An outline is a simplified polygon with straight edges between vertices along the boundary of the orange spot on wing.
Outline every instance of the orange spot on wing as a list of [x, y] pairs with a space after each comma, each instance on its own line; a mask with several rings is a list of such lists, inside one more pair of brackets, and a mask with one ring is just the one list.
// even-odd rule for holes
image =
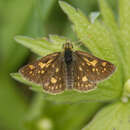
[[32, 71], [35, 67], [34, 65], [29, 65], [29, 67]]
[[44, 68], [46, 64], [41, 62], [39, 62], [38, 65], [42, 68]]
[[105, 61], [104, 63], [103, 61], [102, 66], [105, 67], [107, 63]]
[[94, 66], [99, 62], [96, 60], [94, 60], [89, 63], [93, 66]]

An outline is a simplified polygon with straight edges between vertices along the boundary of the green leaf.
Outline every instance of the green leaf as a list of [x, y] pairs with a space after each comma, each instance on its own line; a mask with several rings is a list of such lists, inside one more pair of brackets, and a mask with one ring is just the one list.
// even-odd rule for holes
[[40, 56], [44, 56], [55, 51], [61, 50], [61, 47], [62, 43], [59, 47], [57, 44], [57, 46], [48, 41], [46, 38], [33, 39], [25, 36], [16, 36], [15, 39], [17, 42], [23, 45], [28, 48], [35, 53]]
[[[115, 53], [115, 51], [113, 47], [113, 45], [110, 38], [111, 36], [111, 35], [106, 29], [103, 25], [98, 22], [94, 22], [96, 23], [94, 24], [89, 23], [89, 21], [83, 14], [80, 10], [77, 10], [75, 9], [65, 2], [61, 2], [60, 0], [60, 5], [63, 10], [68, 16], [73, 23], [74, 25], [74, 30], [76, 31], [77, 35], [92, 52], [98, 56], [114, 62], [118, 63]], [[104, 41], [105, 38], [105, 43]]]
[[104, 108], [99, 112], [97, 114], [93, 119], [83, 130], [96, 130], [94, 129], [99, 130], [129, 130], [130, 128], [130, 102], [126, 104], [119, 102], [117, 103], [115, 103], [108, 106]]
[[101, 14], [103, 18], [103, 23], [104, 21], [106, 28], [107, 26], [107, 30], [110, 32], [110, 36], [109, 38], [111, 41], [113, 45], [113, 47], [115, 50], [115, 54], [117, 55], [117, 59], [120, 64], [120, 68], [123, 69], [124, 69], [124, 70], [123, 74], [125, 71], [125, 67], [126, 63], [125, 65], [124, 54], [124, 45], [122, 45], [122, 41], [121, 39], [119, 26], [115, 19], [114, 12], [113, 13], [111, 8], [110, 10], [110, 7], [108, 5], [106, 0], [99, 0], [100, 6]]
[[108, 5], [106, 0], [99, 0], [99, 2], [102, 18], [103, 16], [103, 22], [106, 24], [104, 25], [108, 27], [106, 28], [110, 31], [111, 35], [110, 39], [111, 39], [116, 50], [116, 52], [119, 57], [120, 61], [124, 62], [123, 57], [123, 51], [124, 50], [120, 51], [122, 48], [120, 47], [119, 32], [120, 34], [119, 26], [116, 22], [114, 14], [114, 12], [112, 12], [112, 10]]
[[76, 44], [70, 40], [65, 37], [56, 35], [49, 35], [50, 41], [54, 42], [52, 43], [54, 44], [58, 46], [59, 46], [62, 48], [63, 48], [63, 46], [61, 47], [62, 44], [63, 45], [64, 44], [68, 41], [72, 43], [73, 45], [74, 50], [78, 50], [76, 49], [83, 50], [77, 45], [79, 44]]
[[30, 86], [32, 86], [32, 88], [31, 89], [38, 92], [42, 92], [42, 87], [38, 85], [27, 80], [22, 76], [18, 73], [11, 73], [10, 75], [16, 80], [22, 83], [24, 83]]
[[125, 54], [124, 56], [125, 64], [124, 70], [125, 69], [126, 80], [130, 78], [130, 66], [129, 68], [130, 64], [130, 59], [129, 61], [130, 54], [130, 50], [129, 52], [130, 48], [130, 25], [129, 27], [130, 23], [130, 12], [129, 14], [130, 6], [130, 1], [128, 0], [119, 0], [119, 8], [120, 18], [119, 16], [120, 20], [119, 18], [120, 22], [120, 32], [121, 30], [120, 34], [121, 44]]
[[129, 79], [125, 82], [123, 90], [122, 98], [121, 98], [123, 103], [127, 103], [129, 101], [130, 93], [130, 79]]
[[[44, 56], [48, 54], [52, 53], [56, 51], [61, 51], [63, 47], [63, 44], [67, 42], [65, 41], [69, 41], [68, 40], [67, 38], [56, 35], [49, 35], [49, 38], [51, 39], [47, 40], [47, 38], [43, 37], [44, 38], [39, 38], [35, 39], [24, 36], [16, 36], [15, 39], [17, 42], [28, 48], [33, 52], [40, 56]], [[79, 47], [75, 46], [74, 47], [75, 49], [79, 49]]]
[[107, 26], [111, 27], [112, 30], [117, 30], [117, 26], [118, 27], [116, 22], [114, 14], [108, 5], [106, 0], [99, 0], [99, 2], [101, 13], [103, 17], [103, 19], [106, 25], [109, 25]]
[[51, 41], [55, 44], [58, 45], [66, 43], [67, 40], [69, 40], [65, 37], [61, 37], [57, 35], [49, 35], [50, 41]]

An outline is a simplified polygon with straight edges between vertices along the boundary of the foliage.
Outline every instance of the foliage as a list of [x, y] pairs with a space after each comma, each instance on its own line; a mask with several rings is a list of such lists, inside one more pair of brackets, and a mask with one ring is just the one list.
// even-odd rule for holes
[[[72, 23], [72, 27], [79, 40], [81, 40], [83, 48], [79, 47], [74, 41], [75, 49], [83, 49], [87, 52], [88, 48], [90, 52], [99, 57], [112, 62], [117, 66], [116, 72], [108, 79], [99, 84], [96, 90], [86, 93], [81, 93], [73, 91], [66, 91], [62, 94], [54, 95], [43, 93], [41, 87], [24, 79], [19, 73], [11, 73], [11, 76], [15, 79], [32, 87], [29, 88], [36, 92], [29, 105], [27, 99], [17, 90], [18, 86], [9, 78], [8, 73], [16, 70], [28, 55], [28, 50], [10, 40], [15, 34], [23, 34], [29, 36], [16, 36], [15, 40], [41, 57], [50, 53], [57, 51], [61, 51], [62, 45], [68, 38], [70, 33], [71, 38], [73, 39], [75, 35], [68, 29], [65, 28], [70, 24], [66, 22], [65, 17], [61, 19], [65, 26], [62, 29], [66, 32], [61, 32], [68, 37], [63, 37], [56, 35], [49, 35], [49, 38], [42, 37], [40, 38], [31, 38], [29, 35], [33, 37], [46, 35], [50, 32], [45, 31], [50, 29], [56, 32], [55, 27], [51, 29], [52, 28], [48, 26], [51, 21], [48, 17], [56, 13], [57, 10], [53, 11], [53, 7], [55, 6], [57, 1], [48, 0], [47, 2], [39, 0], [39, 5], [35, 0], [34, 4], [31, 0], [27, 4], [25, 0], [20, 3], [18, 0], [7, 3], [4, 1], [0, 2], [5, 6], [11, 3], [11, 7], [21, 4], [20, 8], [12, 10], [12, 12], [19, 12], [13, 16], [7, 17], [10, 22], [3, 30], [2, 38], [3, 40], [2, 49], [1, 54], [2, 52], [1, 76], [0, 81], [2, 88], [0, 100], [4, 99], [8, 104], [1, 103], [0, 119], [3, 119], [1, 127], [8, 130], [8, 127], [13, 130], [21, 129], [40, 130], [49, 130], [53, 129], [60, 130], [78, 130], [82, 128], [85, 130], [91, 130], [95, 129], [99, 130], [114, 129], [120, 130], [122, 129], [129, 130], [130, 104], [129, 100], [130, 92], [130, 84], [129, 80], [130, 76], [130, 62], [129, 58], [130, 54], [130, 40], [129, 36], [130, 32], [130, 18], [129, 16], [130, 4], [129, 0], [119, 0], [119, 15], [113, 13], [107, 2], [104, 0], [99, 0], [101, 18], [100, 16], [91, 15], [91, 17], [86, 17], [82, 10], [76, 9], [66, 2], [60, 1], [59, 4], [63, 11], [65, 12]], [[36, 6], [41, 7], [43, 4], [43, 10], [39, 13], [42, 18], [33, 12]], [[24, 119], [25, 126], [19, 126]], [[8, 6], [6, 15], [8, 16], [10, 9]], [[28, 5], [31, 7], [25, 7], [23, 11], [24, 5]], [[69, 2], [74, 5], [78, 2]], [[57, 26], [61, 27], [58, 22], [59, 18], [57, 21]], [[47, 27], [43, 32], [42, 27]], [[12, 32], [6, 35], [8, 30]], [[84, 1], [84, 4], [89, 3], [88, 1]], [[15, 51], [15, 55], [13, 59], [12, 57]], [[7, 63], [11, 60], [9, 66]], [[12, 22], [13, 26], [9, 26]], [[99, 110], [98, 114], [94, 114]], [[78, 6], [84, 7], [79, 4]], [[41, 20], [41, 23], [37, 22]], [[36, 30], [40, 28], [40, 31]], [[11, 120], [12, 116], [14, 120]], [[21, 13], [21, 16], [18, 14]], [[12, 113], [15, 112], [15, 115]], [[94, 20], [94, 22], [90, 21]]]

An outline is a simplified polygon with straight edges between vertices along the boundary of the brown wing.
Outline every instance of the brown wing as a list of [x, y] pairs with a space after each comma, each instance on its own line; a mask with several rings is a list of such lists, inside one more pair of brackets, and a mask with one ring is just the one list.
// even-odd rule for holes
[[87, 76], [90, 81], [94, 82], [98, 82], [107, 78], [108, 77], [115, 71], [116, 67], [114, 66], [115, 65], [105, 60], [100, 59], [86, 52], [76, 51], [75, 53], [82, 63], [81, 62], [80, 67], [84, 68], [83, 69], [83, 71], [85, 71]]
[[58, 57], [56, 61], [51, 65], [46, 74], [44, 78], [42, 79], [43, 87], [44, 90], [54, 94], [63, 92], [64, 91], [66, 87], [66, 83], [65, 79], [64, 75], [65, 77], [65, 68], [64, 63], [62, 59], [62, 57]]
[[86, 66], [82, 59], [78, 56], [74, 54], [74, 60], [75, 58], [74, 63], [74, 82], [73, 89], [75, 89], [79, 91], [88, 91], [94, 89], [95, 89], [96, 85], [96, 84], [95, 82], [90, 80], [88, 74], [86, 73], [88, 72], [84, 70], [87, 69], [88, 66]]
[[111, 75], [115, 70], [115, 66], [111, 63], [107, 61], [103, 60], [100, 59], [96, 57], [85, 52], [77, 51], [75, 51], [74, 54], [74, 84], [73, 88], [78, 90], [81, 91], [87, 91], [95, 88], [96, 87], [96, 83], [102, 80], [103, 80]]
[[[61, 69], [63, 65], [59, 64], [60, 60], [59, 62], [60, 54], [62, 54], [57, 52], [46, 56], [35, 62], [31, 64], [29, 64], [21, 68], [19, 71], [22, 75], [24, 77], [28, 80], [38, 84], [42, 85], [44, 90], [49, 92], [52, 93], [58, 93], [64, 90], [65, 88], [65, 86], [63, 84], [63, 78], [60, 71], [62, 71]], [[60, 81], [60, 85], [59, 83]]]

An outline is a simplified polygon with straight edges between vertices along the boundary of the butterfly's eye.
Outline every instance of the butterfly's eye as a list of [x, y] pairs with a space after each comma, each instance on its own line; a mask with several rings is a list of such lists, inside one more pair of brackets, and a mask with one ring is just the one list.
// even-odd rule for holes
[[63, 46], [64, 49], [72, 49], [73, 47], [73, 45], [69, 42], [71, 41], [67, 41]]

